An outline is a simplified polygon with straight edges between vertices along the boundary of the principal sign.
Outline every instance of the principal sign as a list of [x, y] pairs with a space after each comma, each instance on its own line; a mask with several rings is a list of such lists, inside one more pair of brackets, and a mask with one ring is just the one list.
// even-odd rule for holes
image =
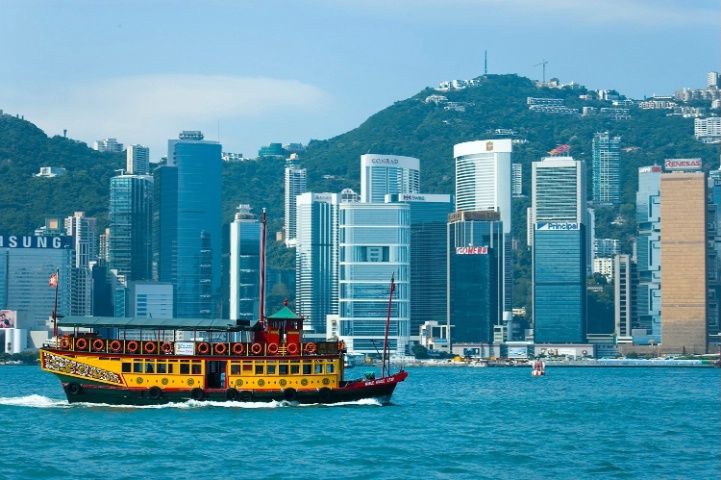
[[73, 247], [72, 236], [55, 236], [51, 237], [43, 236], [16, 236], [0, 236], [0, 248], [33, 248], [56, 249], [69, 249]]
[[565, 231], [576, 230], [580, 230], [580, 223], [536, 223], [535, 230], [560, 230]]

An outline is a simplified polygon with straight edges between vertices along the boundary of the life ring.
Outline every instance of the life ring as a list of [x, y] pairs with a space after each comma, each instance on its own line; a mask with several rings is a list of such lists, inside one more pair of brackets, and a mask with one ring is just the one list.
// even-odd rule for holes
[[251, 352], [256, 355], [260, 354], [262, 351], [262, 346], [258, 343], [253, 343], [251, 347]]
[[291, 402], [296, 400], [297, 396], [297, 391], [293, 388], [288, 388], [283, 391], [283, 396], [285, 400]]
[[69, 394], [74, 396], [79, 394], [82, 393], [82, 388], [78, 383], [72, 382], [67, 385], [67, 391]]
[[227, 345], [224, 343], [218, 343], [214, 345], [214, 350], [217, 355], [224, 355], [227, 349]]
[[319, 389], [318, 394], [318, 398], [321, 403], [327, 403], [330, 401], [332, 392], [330, 388], [324, 387], [323, 387]]
[[289, 355], [295, 355], [297, 354], [299, 349], [298, 344], [294, 343], [288, 343], [286, 349]]
[[340, 340], [338, 343], [338, 351], [341, 352], [345, 350], [345, 344], [343, 340]]
[[273, 342], [269, 344], [268, 343], [267, 350], [270, 355], [274, 355], [278, 353], [279, 348], [277, 343]]
[[157, 386], [152, 386], [154, 387], [150, 387], [148, 394], [149, 398], [156, 400], [160, 399], [162, 397], [163, 393], [161, 388]]
[[173, 349], [173, 346], [171, 342], [165, 342], [161, 345], [161, 349], [163, 353], [168, 354], [172, 353]]
[[588, 351], [586, 350], [582, 350], [582, 353], [584, 356], [588, 354]]
[[70, 341], [68, 337], [64, 336], [63, 336], [60, 341], [60, 348], [65, 349], [69, 349], [70, 345]]
[[317, 348], [316, 344], [312, 342], [309, 342], [308, 344], [307, 342], [304, 349], [307, 354], [312, 354], [316, 352]]
[[197, 346], [197, 350], [198, 354], [205, 355], [209, 353], [210, 351], [210, 345], [206, 342], [202, 342]]
[[122, 343], [119, 340], [115, 339], [116, 340], [112, 340], [109, 344], [109, 348], [112, 352], [116, 353], [120, 351], [122, 347]]
[[193, 388], [191, 392], [191, 398], [198, 401], [203, 400], [203, 399], [205, 395], [204, 390], [201, 388]]
[[95, 341], [94, 339], [92, 346], [94, 351], [98, 352], [103, 350], [105, 345], [105, 342], [101, 339], [96, 339]]
[[126, 351], [132, 354], [136, 353], [137, 352], [139, 348], [139, 344], [138, 342], [133, 340], [133, 341], [128, 342], [126, 345]]
[[156, 346], [155, 342], [151, 341], [147, 341], [144, 345], [144, 350], [146, 353], [151, 354], [155, 352]]
[[238, 399], [238, 391], [234, 388], [230, 388], [226, 390], [225, 395], [226, 400], [230, 401], [234, 401]]
[[77, 350], [84, 350], [87, 348], [88, 344], [86, 339], [84, 338], [78, 338], [75, 343], [75, 346]]
[[244, 351], [244, 345], [241, 343], [234, 343], [232, 346], [232, 352], [236, 355], [242, 355]]

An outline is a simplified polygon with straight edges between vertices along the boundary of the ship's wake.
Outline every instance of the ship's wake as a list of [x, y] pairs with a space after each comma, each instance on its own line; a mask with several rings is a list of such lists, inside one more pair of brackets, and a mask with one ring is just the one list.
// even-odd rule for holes
[[364, 399], [356, 401], [342, 402], [331, 404], [300, 404], [296, 402], [281, 401], [261, 402], [215, 401], [205, 401], [189, 400], [185, 402], [138, 406], [139, 405], [117, 405], [113, 404], [77, 402], [71, 404], [67, 400], [47, 397], [40, 395], [34, 394], [20, 397], [0, 397], [0, 406], [9, 406], [50, 409], [57, 408], [61, 409], [74, 408], [108, 408], [131, 409], [194, 409], [215, 407], [220, 408], [265, 409], [303, 407], [330, 407], [365, 406], [380, 406], [384, 404], [375, 399]]

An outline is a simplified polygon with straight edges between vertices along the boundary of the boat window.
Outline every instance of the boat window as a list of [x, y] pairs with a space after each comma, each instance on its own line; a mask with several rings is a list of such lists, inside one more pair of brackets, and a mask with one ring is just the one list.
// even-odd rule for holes
[[136, 373], [143, 373], [143, 366], [142, 362], [136, 362], [134, 363], [133, 372]]
[[201, 374], [201, 364], [198, 362], [193, 362], [192, 367], [192, 373], [198, 375], [196, 374]]
[[244, 363], [242, 366], [243, 372], [249, 373], [252, 372], [253, 368], [252, 369], [252, 364], [248, 363]]
[[286, 364], [281, 364], [278, 366], [279, 370], [278, 371], [280, 375], [287, 375], [288, 373], [288, 365]]
[[167, 364], [164, 362], [157, 361], [157, 373], [162, 374], [168, 373], [167, 372]]
[[154, 373], [154, 362], [152, 361], [146, 361], [145, 372], [146, 373]]
[[291, 374], [299, 374], [300, 370], [300, 366], [298, 365], [291, 365]]
[[311, 374], [312, 368], [311, 364], [309, 363], [304, 363], [302, 367], [303, 367], [303, 373], [304, 375], [308, 375]]
[[186, 375], [190, 373], [190, 365], [186, 363], [181, 363], [180, 366], [180, 374], [186, 374]]
[[322, 362], [317, 362], [315, 365], [314, 373], [318, 374], [322, 374], [323, 372], [323, 366]]
[[231, 375], [239, 375], [240, 373], [240, 365], [238, 364], [231, 364], [231, 368], [230, 371]]
[[276, 364], [271, 364], [267, 365], [267, 374], [272, 375], [270, 374], [274, 375], [276, 372]]
[[123, 364], [122, 362], [122, 372], [125, 373], [130, 373], [132, 370], [131, 365], [132, 364], [128, 362], [124, 362]]
[[174, 362], [168, 362], [168, 368], [167, 373], [171, 374], [174, 373]]
[[332, 363], [330, 363], [326, 365], [326, 373], [334, 373], [335, 369], [335, 365]]
[[258, 375], [262, 375], [264, 372], [264, 365], [262, 364], [256, 364], [255, 367], [255, 374]]

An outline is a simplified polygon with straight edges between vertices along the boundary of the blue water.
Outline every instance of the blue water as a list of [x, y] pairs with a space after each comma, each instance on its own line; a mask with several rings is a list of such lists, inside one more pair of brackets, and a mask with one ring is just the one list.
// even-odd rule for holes
[[[410, 367], [410, 378], [396, 389], [392, 406], [382, 406], [372, 401], [330, 406], [296, 406], [281, 404], [192, 403], [150, 408], [67, 404], [57, 378], [32, 366], [0, 366], [0, 479], [271, 479], [604, 479], [719, 479], [721, 467], [720, 369], [690, 368], [549, 368], [545, 377], [532, 377], [526, 368]], [[356, 368], [350, 372], [360, 375], [366, 370]]]

